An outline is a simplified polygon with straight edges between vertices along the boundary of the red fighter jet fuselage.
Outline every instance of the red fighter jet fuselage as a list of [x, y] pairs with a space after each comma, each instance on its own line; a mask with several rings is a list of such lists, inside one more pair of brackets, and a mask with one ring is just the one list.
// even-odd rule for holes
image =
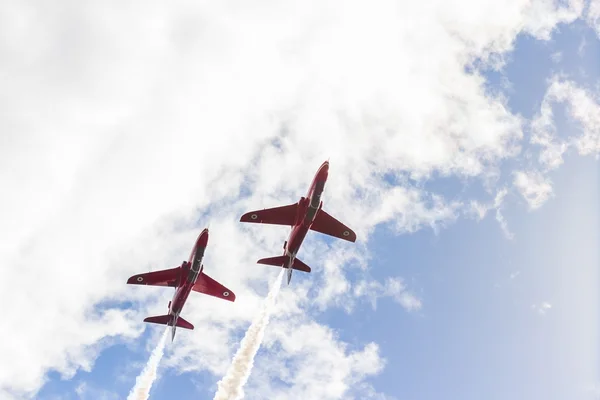
[[297, 215], [298, 219], [295, 223], [291, 230], [287, 240], [284, 244], [284, 255], [289, 256], [289, 265], [283, 266], [289, 270], [288, 274], [291, 274], [291, 265], [307, 234], [314, 221], [317, 214], [322, 207], [322, 203], [321, 198], [328, 175], [329, 164], [326, 161], [320, 168], [314, 177], [306, 196], [301, 198], [298, 203]]
[[249, 212], [243, 215], [239, 221], [244, 222], [283, 225], [290, 225], [291, 229], [288, 239], [284, 244], [284, 251], [282, 256], [260, 259], [258, 263], [267, 265], [280, 266], [287, 269], [287, 283], [289, 284], [294, 269], [310, 273], [311, 268], [298, 259], [296, 256], [309, 230], [313, 230], [328, 235], [352, 242], [356, 241], [356, 234], [349, 228], [324, 211], [321, 197], [328, 177], [329, 167], [329, 162], [325, 161], [320, 167], [314, 177], [306, 196], [301, 198], [297, 203], [291, 205]]
[[228, 289], [211, 278], [203, 272], [202, 260], [207, 246], [209, 234], [207, 229], [204, 229], [199, 236], [193, 248], [188, 261], [184, 261], [180, 267], [131, 276], [126, 283], [131, 284], [175, 287], [175, 293], [168, 307], [169, 311], [167, 315], [144, 318], [145, 322], [154, 323], [172, 326], [172, 341], [175, 335], [176, 327], [181, 327], [187, 329], [194, 329], [193, 325], [179, 316], [191, 291], [199, 292], [230, 301], [235, 301], [235, 294]]

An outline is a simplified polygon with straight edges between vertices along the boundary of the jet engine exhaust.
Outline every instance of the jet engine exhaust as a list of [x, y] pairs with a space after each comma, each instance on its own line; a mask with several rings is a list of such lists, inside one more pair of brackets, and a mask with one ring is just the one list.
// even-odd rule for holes
[[270, 317], [275, 305], [275, 301], [280, 289], [282, 277], [284, 271], [282, 269], [273, 283], [261, 311], [254, 320], [248, 329], [232, 362], [226, 374], [218, 383], [218, 389], [213, 400], [236, 400], [244, 398], [243, 388], [249, 377], [252, 369], [255, 357], [261, 345], [265, 330], [269, 322]]
[[137, 378], [135, 385], [130, 392], [126, 400], [148, 400], [151, 387], [156, 378], [156, 372], [163, 355], [167, 336], [170, 328], [167, 326], [156, 347], [153, 351], [145, 367]]

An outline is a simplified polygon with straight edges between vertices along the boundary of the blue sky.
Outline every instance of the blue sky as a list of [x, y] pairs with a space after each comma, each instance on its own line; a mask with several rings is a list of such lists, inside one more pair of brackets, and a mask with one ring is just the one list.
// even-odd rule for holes
[[[329, 8], [311, 20], [288, 3], [271, 12], [287, 16], [269, 29], [253, 22], [268, 4], [232, 13], [213, 5], [193, 14], [188, 25], [154, 5], [143, 15], [162, 29], [136, 23], [122, 48], [98, 44], [113, 37], [93, 17], [92, 31], [103, 35], [82, 36], [81, 43], [98, 45], [101, 56], [116, 56], [105, 88], [95, 82], [97, 69], [84, 67], [73, 81], [91, 84], [73, 97], [58, 90], [56, 117], [30, 125], [13, 123], [29, 109], [13, 107], [14, 119], [0, 117], [0, 126], [14, 134], [5, 141], [21, 152], [5, 159], [0, 184], [28, 200], [34, 180], [22, 167], [25, 159], [35, 159], [37, 148], [15, 140], [20, 130], [49, 146], [72, 146], [68, 157], [38, 161], [54, 186], [37, 221], [26, 217], [0, 251], [0, 261], [7, 263], [24, 254], [24, 274], [35, 274], [37, 261], [47, 257], [66, 272], [58, 291], [72, 291], [81, 304], [64, 308], [62, 296], [47, 293], [38, 315], [53, 322], [30, 341], [32, 352], [49, 356], [39, 360], [28, 353], [15, 368], [24, 380], [0, 374], [0, 395], [45, 399], [126, 399], [163, 328], [141, 323], [144, 316], [162, 314], [172, 294], [172, 289], [126, 287], [125, 280], [132, 274], [174, 266], [186, 257], [199, 230], [212, 224], [205, 272], [238, 294], [233, 305], [193, 293], [181, 314], [198, 329], [179, 332], [174, 343], [169, 343], [150, 399], [210, 399], [278, 270], [253, 264], [257, 258], [278, 254], [289, 231], [280, 227], [240, 227], [236, 219], [246, 210], [293, 203], [305, 192], [319, 164], [330, 155], [332, 164], [323, 208], [358, 231], [358, 244], [341, 243], [316, 233], [310, 234], [298, 256], [313, 268], [312, 274], [295, 273], [289, 287], [284, 285], [246, 388], [246, 398], [401, 399], [598, 399], [600, 395], [598, 276], [600, 225], [600, 144], [600, 28], [594, 29], [588, 2], [575, 18], [548, 13], [547, 21], [530, 15], [514, 23], [515, 13], [493, 20], [494, 5], [465, 13], [445, 8], [433, 18], [416, 4], [406, 13], [424, 18], [415, 43], [436, 43], [425, 51], [400, 41], [405, 55], [388, 55], [398, 24], [386, 12], [392, 3], [381, 2], [362, 15], [359, 7], [347, 6], [339, 24]], [[480, 67], [485, 97], [454, 60], [467, 55], [482, 57], [486, 52], [459, 37], [476, 33], [506, 61], [500, 68]], [[543, 161], [544, 146], [530, 142], [539, 136], [567, 146], [555, 163]], [[351, 27], [356, 17], [377, 20], [363, 42]], [[532, 121], [542, 121], [544, 104], [551, 105], [553, 127], [536, 128]], [[28, 202], [3, 204], [4, 216], [19, 215]], [[99, 136], [54, 133], [61, 128], [99, 130]], [[23, 66], [40, 55], [22, 50], [13, 65]], [[34, 86], [24, 93], [40, 93], [40, 105], [54, 92]], [[76, 50], [81, 60], [96, 60], [94, 50]], [[515, 36], [512, 46], [489, 23], [497, 20], [498, 31]], [[496, 109], [496, 92], [504, 96], [506, 111]], [[120, 79], [130, 71], [145, 71], [124, 84]], [[55, 232], [49, 240], [50, 254], [37, 240]], [[541, 40], [547, 23], [554, 26], [550, 40]], [[521, 148], [513, 153], [502, 139], [514, 140]], [[15, 357], [6, 346], [0, 348], [0, 358]], [[288, 135], [278, 142], [278, 132], [289, 125]], [[121, 85], [127, 88], [119, 95], [107, 93]], [[583, 109], [582, 92], [594, 107]], [[18, 330], [40, 330], [39, 326], [25, 325]], [[405, 93], [392, 90], [411, 82]], [[127, 32], [121, 20], [114, 32]], [[271, 38], [278, 29], [285, 41]], [[28, 10], [22, 20], [36, 20]], [[586, 148], [576, 138], [590, 138]], [[346, 34], [355, 46], [345, 47]], [[193, 20], [202, 16], [201, 30]], [[528, 10], [515, 1], [514, 9]], [[48, 20], [67, 18], [59, 13]]]

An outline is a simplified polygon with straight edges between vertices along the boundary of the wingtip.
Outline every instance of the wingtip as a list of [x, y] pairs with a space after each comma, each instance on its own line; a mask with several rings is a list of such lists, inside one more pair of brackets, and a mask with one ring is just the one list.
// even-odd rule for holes
[[132, 276], [127, 280], [127, 284], [144, 285], [146, 285], [146, 281], [144, 278], [144, 274], [138, 274], [133, 276]]
[[234, 292], [228, 289], [226, 289], [222, 294], [222, 296], [219, 296], [221, 299], [232, 302], [235, 302], [236, 298], [236, 296]]
[[349, 233], [348, 237], [344, 238], [348, 241], [353, 243], [357, 240], [357, 236], [355, 232], [353, 230], [349, 229], [348, 228], [348, 233]]
[[240, 222], [250, 222], [250, 216], [251, 212], [248, 212], [244, 214], [240, 217]]

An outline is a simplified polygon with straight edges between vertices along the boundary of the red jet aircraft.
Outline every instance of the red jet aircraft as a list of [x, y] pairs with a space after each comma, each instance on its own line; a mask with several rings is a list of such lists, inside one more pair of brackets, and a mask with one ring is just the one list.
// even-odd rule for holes
[[287, 269], [287, 280], [288, 286], [291, 279], [293, 269], [311, 273], [311, 268], [295, 257], [307, 233], [311, 229], [318, 232], [352, 242], [356, 241], [356, 234], [348, 227], [337, 220], [322, 209], [323, 204], [321, 197], [328, 176], [329, 162], [325, 161], [320, 167], [313, 180], [306, 197], [301, 197], [298, 203], [285, 206], [248, 212], [241, 217], [240, 222], [259, 223], [281, 225], [291, 225], [291, 230], [288, 239], [284, 244], [284, 251], [282, 256], [260, 259], [257, 263], [282, 267]]
[[202, 272], [204, 267], [202, 261], [209, 237], [208, 229], [204, 229], [200, 234], [193, 248], [188, 261], [184, 261], [181, 266], [175, 268], [136, 275], [129, 278], [127, 284], [162, 286], [168, 286], [176, 288], [173, 298], [169, 303], [169, 314], [145, 318], [144, 322], [160, 324], [172, 326], [172, 341], [177, 327], [193, 330], [194, 326], [179, 315], [191, 291], [199, 292], [230, 301], [235, 301], [235, 294], [231, 291]]

